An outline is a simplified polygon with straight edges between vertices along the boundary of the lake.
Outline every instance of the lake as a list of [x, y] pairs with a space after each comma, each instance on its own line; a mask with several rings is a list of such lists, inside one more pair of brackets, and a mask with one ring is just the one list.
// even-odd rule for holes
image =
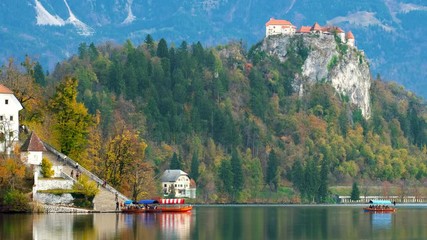
[[88, 214], [0, 214], [0, 239], [48, 239], [161, 239], [284, 239], [427, 239], [427, 205], [399, 205], [396, 213], [364, 213], [361, 206], [345, 206], [341, 205], [323, 206], [268, 205], [236, 206], [229, 206], [196, 206], [191, 213], [124, 214], [110, 213]]

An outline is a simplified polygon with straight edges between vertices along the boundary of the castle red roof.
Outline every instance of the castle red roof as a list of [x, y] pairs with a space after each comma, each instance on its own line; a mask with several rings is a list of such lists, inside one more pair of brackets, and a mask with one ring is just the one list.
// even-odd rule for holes
[[347, 31], [346, 38], [349, 39], [354, 39], [354, 36], [350, 30], [348, 33]]
[[5, 86], [1, 84], [0, 85], [0, 94], [13, 94], [13, 93], [10, 89]]
[[266, 24], [266, 26], [273, 25], [292, 25], [291, 22], [290, 22], [286, 20], [283, 20], [271, 18], [270, 19]]
[[316, 22], [315, 23], [312, 27], [311, 30], [314, 31], [322, 31], [322, 29], [320, 25]]
[[301, 28], [296, 32], [303, 33], [310, 33], [311, 27], [309, 26], [301, 26]]
[[31, 134], [24, 143], [21, 147], [21, 151], [27, 151], [27, 152], [31, 151], [42, 152], [47, 150], [42, 142], [34, 132], [31, 133]]

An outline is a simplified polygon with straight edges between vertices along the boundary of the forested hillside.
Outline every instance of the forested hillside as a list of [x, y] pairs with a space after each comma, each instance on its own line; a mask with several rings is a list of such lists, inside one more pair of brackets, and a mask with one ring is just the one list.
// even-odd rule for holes
[[[331, 198], [327, 186], [341, 184], [351, 185], [355, 181], [373, 183], [380, 181], [418, 183], [427, 176], [425, 102], [396, 84], [383, 82], [378, 75], [371, 85], [371, 117], [365, 120], [360, 110], [349, 102], [347, 96], [337, 93], [326, 79], [310, 86], [302, 97], [294, 91], [293, 82], [310, 50], [297, 42], [289, 47], [286, 61], [280, 62], [276, 57], [267, 55], [255, 46], [248, 51], [238, 42], [206, 49], [201, 43], [190, 44], [183, 42], [178, 46], [171, 46], [163, 39], [157, 42], [148, 35], [143, 45], [135, 46], [129, 41], [121, 45], [108, 43], [98, 46], [82, 43], [78, 49], [78, 54], [59, 64], [52, 73], [44, 72], [42, 66], [28, 59], [19, 66], [12, 61], [2, 69], [0, 82], [13, 89], [25, 108], [21, 113], [23, 123], [45, 140], [129, 195], [159, 194], [161, 189], [154, 178], [167, 168], [179, 168], [187, 172], [197, 183], [199, 200], [209, 202], [222, 202], [226, 201], [249, 202], [258, 199], [261, 193], [267, 191], [277, 192], [292, 185], [302, 200], [324, 202]], [[143, 187], [136, 193], [135, 187]]]

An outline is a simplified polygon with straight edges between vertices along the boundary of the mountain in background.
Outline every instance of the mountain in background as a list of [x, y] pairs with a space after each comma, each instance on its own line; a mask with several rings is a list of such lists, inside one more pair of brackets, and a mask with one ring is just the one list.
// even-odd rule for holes
[[427, 48], [425, 19], [427, 19], [427, 5], [425, 0], [363, 0], [355, 2], [340, 0], [331, 1], [319, 0], [290, 0], [277, 2], [256, 0], [245, 1], [235, 0], [206, 0], [202, 1], [190, 0], [175, 1], [127, 0], [29, 0], [23, 1], [3, 0], [0, 4], [0, 60], [4, 64], [10, 56], [21, 60], [26, 53], [39, 61], [50, 71], [57, 62], [74, 54], [77, 47], [81, 42], [100, 44], [107, 41], [111, 41], [121, 44], [128, 39], [137, 44], [142, 43], [148, 33], [156, 39], [163, 38], [178, 45], [184, 40], [190, 43], [200, 41], [209, 46], [242, 40], [251, 45], [264, 39], [266, 21], [271, 17], [290, 20], [295, 26], [312, 25], [315, 21], [322, 25], [338, 25], [346, 31], [350, 30], [354, 33], [357, 47], [367, 53], [373, 75], [380, 74], [383, 79], [394, 80], [404, 85], [409, 89], [425, 97], [427, 96], [427, 55], [422, 52]]

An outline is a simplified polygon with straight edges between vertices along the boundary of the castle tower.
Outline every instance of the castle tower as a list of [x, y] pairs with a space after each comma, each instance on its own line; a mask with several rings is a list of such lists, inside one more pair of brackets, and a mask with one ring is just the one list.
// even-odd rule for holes
[[21, 160], [26, 164], [31, 165], [29, 164], [36, 165], [41, 165], [43, 156], [43, 152], [47, 151], [44, 145], [37, 135], [33, 132], [30, 135], [21, 147]]
[[354, 36], [350, 30], [346, 35], [347, 45], [353, 47], [355, 46], [355, 40]]

